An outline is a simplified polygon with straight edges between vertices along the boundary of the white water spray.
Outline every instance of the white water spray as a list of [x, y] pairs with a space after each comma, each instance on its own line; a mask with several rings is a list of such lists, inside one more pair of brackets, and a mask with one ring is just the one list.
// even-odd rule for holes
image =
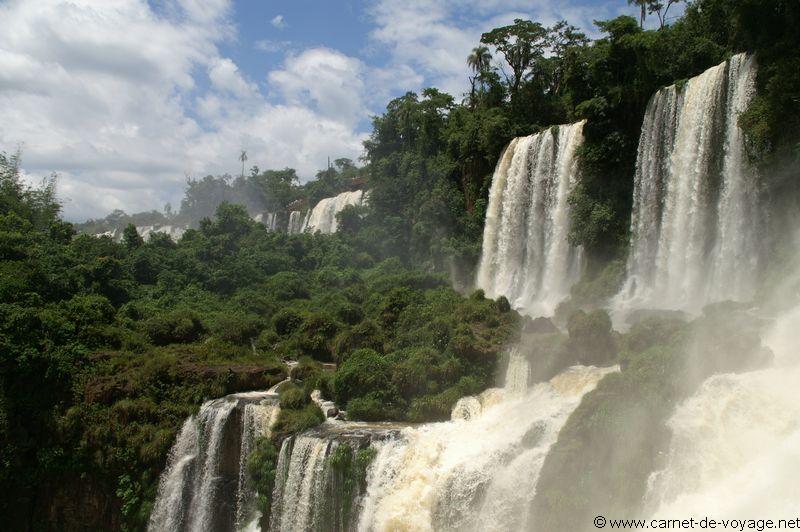
[[591, 390], [604, 375], [613, 370], [578, 366], [569, 369], [550, 381], [522, 390], [516, 388], [527, 381], [527, 366], [522, 356], [512, 353], [507, 388], [503, 390], [488, 390], [476, 398], [464, 398], [455, 406], [453, 421], [405, 429], [399, 439], [382, 443], [368, 474], [367, 489], [359, 524], [360, 531], [410, 531], [457, 530], [504, 531], [525, 529], [529, 506], [535, 493], [538, 475], [547, 453], [569, 415], [579, 403], [583, 394]]
[[767, 369], [738, 374], [723, 374], [710, 377], [693, 396], [680, 405], [668, 423], [673, 435], [665, 469], [651, 475], [646, 501], [658, 516], [673, 517], [706, 516], [755, 519], [795, 518], [797, 509], [797, 481], [800, 470], [800, 400], [797, 389], [800, 376], [800, 310], [800, 305], [778, 319], [764, 337], [764, 344], [775, 353], [775, 365]]

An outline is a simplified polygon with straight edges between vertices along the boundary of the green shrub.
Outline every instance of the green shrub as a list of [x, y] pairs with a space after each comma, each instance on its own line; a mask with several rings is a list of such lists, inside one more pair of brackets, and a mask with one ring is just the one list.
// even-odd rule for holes
[[384, 359], [375, 351], [368, 349], [358, 349], [351, 354], [344, 363], [339, 366], [334, 378], [335, 397], [338, 404], [348, 404], [351, 399], [373, 393], [385, 393], [390, 387], [390, 368]]
[[371, 320], [365, 320], [354, 326], [341, 332], [335, 339], [333, 343], [333, 351], [334, 359], [340, 363], [344, 362], [350, 355], [354, 351], [358, 349], [369, 349], [378, 352], [382, 352], [384, 348], [384, 337], [383, 332], [377, 324]]
[[297, 386], [293, 386], [291, 387], [287, 387], [281, 390], [279, 398], [281, 408], [284, 409], [301, 410], [311, 402], [311, 400], [307, 392]]
[[269, 521], [272, 499], [272, 495], [276, 474], [279, 450], [268, 438], [257, 438], [254, 443], [252, 452], [247, 459], [247, 473], [258, 496], [257, 501], [257, 509], [261, 512], [263, 519]]
[[357, 397], [349, 401], [346, 408], [348, 419], [364, 421], [380, 421], [393, 417], [388, 412], [386, 407], [385, 400], [376, 394], [367, 394], [369, 395]]
[[500, 296], [496, 301], [497, 308], [499, 312], [504, 313], [511, 311], [511, 306], [508, 300], [505, 296]]
[[263, 328], [264, 324], [261, 319], [256, 316], [251, 314], [235, 313], [226, 313], [218, 316], [215, 320], [212, 330], [213, 334], [218, 338], [224, 341], [237, 345], [243, 345], [250, 346], [252, 341], [256, 339]]
[[272, 432], [272, 437], [274, 441], [279, 441], [293, 434], [315, 427], [325, 420], [324, 414], [316, 404], [311, 403], [299, 410], [285, 409], [281, 409]]
[[290, 301], [296, 299], [305, 299], [309, 297], [308, 285], [297, 272], [289, 271], [282, 271], [272, 276], [265, 284], [265, 289], [278, 301]]
[[582, 310], [575, 311], [568, 317], [567, 328], [569, 335], [569, 343], [570, 349], [580, 363], [590, 365], [601, 365], [609, 363], [617, 352], [616, 342], [611, 330], [612, 324], [608, 314], [605, 310], [599, 309], [587, 313]]
[[281, 336], [286, 336], [291, 334], [297, 330], [302, 324], [304, 320], [303, 316], [293, 309], [291, 308], [285, 308], [276, 313], [273, 319], [273, 325], [277, 334]]
[[176, 310], [148, 319], [145, 323], [145, 329], [151, 342], [156, 345], [166, 345], [172, 343], [190, 343], [199, 339], [206, 331], [206, 329], [198, 314], [189, 310]]

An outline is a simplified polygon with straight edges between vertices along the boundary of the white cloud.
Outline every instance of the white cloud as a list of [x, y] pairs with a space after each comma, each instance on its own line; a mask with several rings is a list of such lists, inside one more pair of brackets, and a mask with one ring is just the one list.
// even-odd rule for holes
[[279, 29], [283, 29], [287, 27], [288, 25], [285, 20], [283, 16], [284, 15], [278, 15], [271, 19], [270, 24], [274, 27]]
[[256, 86], [243, 78], [238, 68], [234, 62], [228, 58], [216, 58], [209, 66], [208, 71], [209, 77], [214, 87], [222, 91], [227, 91], [241, 97], [250, 97], [254, 96], [257, 90]]
[[0, 150], [11, 151], [23, 145], [23, 165], [28, 175], [42, 176], [56, 170], [60, 175], [58, 188], [68, 218], [77, 220], [102, 215], [117, 207], [130, 212], [159, 208], [168, 201], [178, 203], [187, 177], [236, 171], [238, 149], [247, 148], [251, 162], [265, 168], [292, 166], [303, 176], [311, 178], [330, 156], [359, 157], [364, 136], [354, 126], [366, 111], [358, 96], [365, 93], [362, 62], [329, 49], [317, 49], [290, 56], [282, 68], [269, 76], [284, 103], [272, 103], [230, 58], [221, 55], [220, 44], [235, 37], [230, 19], [231, 7], [227, 0], [167, 0], [157, 14], [145, 0], [40, 0], [36, 2], [13, 0], [0, 4], [0, 20], [4, 20], [4, 31], [0, 33]]
[[292, 45], [292, 41], [285, 40], [281, 41], [264, 39], [258, 40], [254, 43], [254, 48], [263, 52], [270, 53], [278, 53], [287, 51]]
[[[608, 8], [545, 0], [411, 0], [401, 3], [390, 0], [375, 0], [368, 12], [374, 27], [369, 44], [389, 60], [376, 64], [321, 46], [300, 50], [294, 41], [258, 41], [253, 46], [266, 52], [286, 54], [279, 69], [263, 73], [266, 92], [222, 51], [223, 45], [237, 42], [231, 0], [160, 0], [156, 11], [147, 0], [0, 0], [0, 150], [13, 151], [22, 144], [25, 175], [33, 181], [54, 171], [60, 174], [58, 190], [70, 220], [103, 215], [117, 207], [133, 213], [180, 201], [186, 176], [238, 171], [238, 149], [247, 148], [251, 163], [266, 168], [292, 166], [306, 179], [324, 166], [328, 156], [357, 158], [362, 152], [366, 117], [382, 110], [391, 96], [435, 84], [457, 96], [467, 89], [466, 57], [482, 32], [523, 15], [549, 23], [563, 17], [577, 24], [631, 10], [619, 0]], [[272, 23], [285, 27], [285, 20], [279, 14]]]
[[361, 61], [334, 50], [326, 48], [313, 48], [296, 55], [291, 55], [286, 59], [283, 70], [273, 71], [269, 75], [270, 84], [280, 92], [284, 100], [291, 104], [298, 105], [309, 103], [320, 115], [354, 125], [368, 113], [362, 101], [364, 90], [363, 75], [366, 67]]

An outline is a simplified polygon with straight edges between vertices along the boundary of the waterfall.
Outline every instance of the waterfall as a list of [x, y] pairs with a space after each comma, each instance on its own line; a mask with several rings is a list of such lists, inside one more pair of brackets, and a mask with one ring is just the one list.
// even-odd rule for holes
[[322, 508], [325, 496], [324, 485], [325, 466], [334, 442], [325, 439], [308, 436], [299, 436], [285, 441], [280, 452], [277, 468], [278, 473], [276, 482], [274, 502], [271, 510], [272, 518], [271, 530], [276, 531], [314, 530], [316, 509]]
[[[147, 242], [155, 233], [163, 233], [168, 235], [172, 240], [177, 242], [181, 238], [188, 228], [188, 226], [182, 225], [151, 225], [147, 226], [136, 226], [137, 233]], [[113, 229], [113, 230], [95, 234], [96, 237], [106, 236], [111, 237], [115, 242], [120, 242], [123, 237], [123, 229]]]
[[312, 233], [319, 232], [325, 234], [331, 234], [336, 232], [337, 228], [337, 224], [336, 215], [342, 211], [347, 206], [361, 206], [364, 193], [361, 189], [356, 191], [344, 192], [334, 197], [321, 199], [310, 212], [304, 223], [303, 230]]
[[577, 366], [570, 368], [551, 380], [521, 391], [515, 388], [528, 373], [524, 357], [512, 351], [506, 388], [488, 390], [476, 398], [464, 398], [454, 407], [453, 421], [427, 424], [402, 430], [401, 437], [381, 444], [367, 476], [367, 488], [358, 527], [360, 531], [525, 530], [528, 508], [535, 493], [538, 475], [548, 451], [571, 412], [576, 408], [584, 394], [593, 389], [602, 377], [614, 369]]
[[268, 213], [261, 213], [254, 216], [253, 220], [265, 226], [268, 231], [273, 232], [277, 230], [277, 225], [278, 217], [277, 213], [266, 212]]
[[775, 353], [775, 365], [767, 369], [738, 374], [723, 374], [710, 377], [695, 394], [679, 406], [668, 423], [672, 437], [665, 468], [651, 475], [646, 501], [659, 517], [721, 516], [729, 518], [766, 519], [795, 518], [797, 508], [797, 476], [800, 471], [800, 400], [796, 386], [800, 379], [800, 310], [799, 306], [778, 319], [764, 337], [764, 343]]
[[515, 307], [533, 315], [550, 315], [565, 297], [580, 274], [581, 250], [569, 244], [570, 217], [568, 198], [578, 179], [576, 151], [583, 141], [583, 122], [558, 126], [530, 136], [513, 139], [505, 149], [495, 169], [487, 209], [481, 257], [476, 283], [490, 297], [506, 296]]
[[298, 211], [291, 211], [289, 218], [287, 229], [287, 234], [297, 234], [301, 233], [303, 228], [304, 222], [302, 212]]
[[738, 125], [738, 117], [754, 96], [756, 67], [753, 56], [740, 54], [690, 80], [681, 88], [674, 85], [658, 91], [648, 104], [641, 135], [636, 166], [631, 227], [632, 238], [625, 286], [614, 302], [617, 309], [658, 308], [697, 311], [706, 303], [724, 299], [747, 300], [753, 296], [759, 266], [761, 227], [756, 173], [745, 161], [742, 133]]
[[167, 466], [161, 477], [157, 496], [148, 527], [149, 531], [197, 531], [241, 529], [253, 516], [253, 494], [244, 475], [245, 461], [255, 438], [268, 435], [278, 411], [276, 396], [267, 392], [251, 392], [231, 395], [204, 403], [198, 413], [185, 421], [169, 455]]
[[377, 449], [387, 441], [397, 437], [399, 426], [387, 423], [328, 422], [319, 427], [286, 439], [281, 446], [276, 471], [276, 479], [271, 510], [270, 527], [271, 532], [342, 531], [354, 530], [361, 507], [363, 479], [359, 464], [359, 453], [371, 447]]

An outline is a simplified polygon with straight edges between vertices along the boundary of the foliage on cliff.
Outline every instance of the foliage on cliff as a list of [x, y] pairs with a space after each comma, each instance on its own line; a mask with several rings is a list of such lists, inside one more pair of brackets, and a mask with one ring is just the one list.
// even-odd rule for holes
[[642, 511], [642, 494], [646, 492], [649, 474], [665, 466], [663, 459], [670, 441], [670, 433], [666, 421], [678, 403], [693, 393], [706, 377], [716, 373], [751, 370], [770, 362], [772, 353], [761, 347], [759, 333], [760, 324], [747, 313], [731, 305], [707, 306], [704, 316], [688, 324], [674, 318], [654, 317], [642, 320], [621, 338], [620, 372], [608, 375], [587, 395], [569, 418], [544, 462], [531, 510], [537, 531], [554, 530], [588, 531], [594, 529], [591, 519], [596, 515], [635, 517]]
[[348, 379], [323, 377], [315, 361], [336, 362], [348, 376], [359, 352], [367, 350], [390, 372], [391, 380], [377, 388], [357, 377], [358, 386], [341, 392], [347, 405], [369, 402], [371, 410], [361, 415], [420, 420], [442, 419], [459, 396], [491, 386], [496, 358], [519, 316], [486, 299], [466, 299], [452, 290], [444, 277], [407, 268], [397, 259], [379, 260], [347, 232], [334, 236], [290, 235], [268, 232], [264, 226], [251, 220], [244, 208], [222, 203], [215, 219], [205, 219], [177, 243], [160, 234], [146, 242], [129, 230], [120, 244], [107, 237], [76, 236], [72, 227], [58, 218], [52, 187], [31, 190], [22, 184], [15, 159], [3, 156], [0, 177], [0, 268], [0, 487], [19, 496], [5, 501], [0, 511], [23, 528], [59, 520], [33, 505], [50, 488], [87, 475], [106, 487], [103, 503], [134, 529], [144, 525], [166, 455], [183, 419], [207, 399], [242, 390], [267, 389], [287, 376], [281, 359], [305, 359], [293, 376], [305, 386], [282, 394], [285, 412], [274, 431], [282, 436], [320, 422], [320, 411], [307, 400], [313, 385], [334, 396], [336, 383]]

